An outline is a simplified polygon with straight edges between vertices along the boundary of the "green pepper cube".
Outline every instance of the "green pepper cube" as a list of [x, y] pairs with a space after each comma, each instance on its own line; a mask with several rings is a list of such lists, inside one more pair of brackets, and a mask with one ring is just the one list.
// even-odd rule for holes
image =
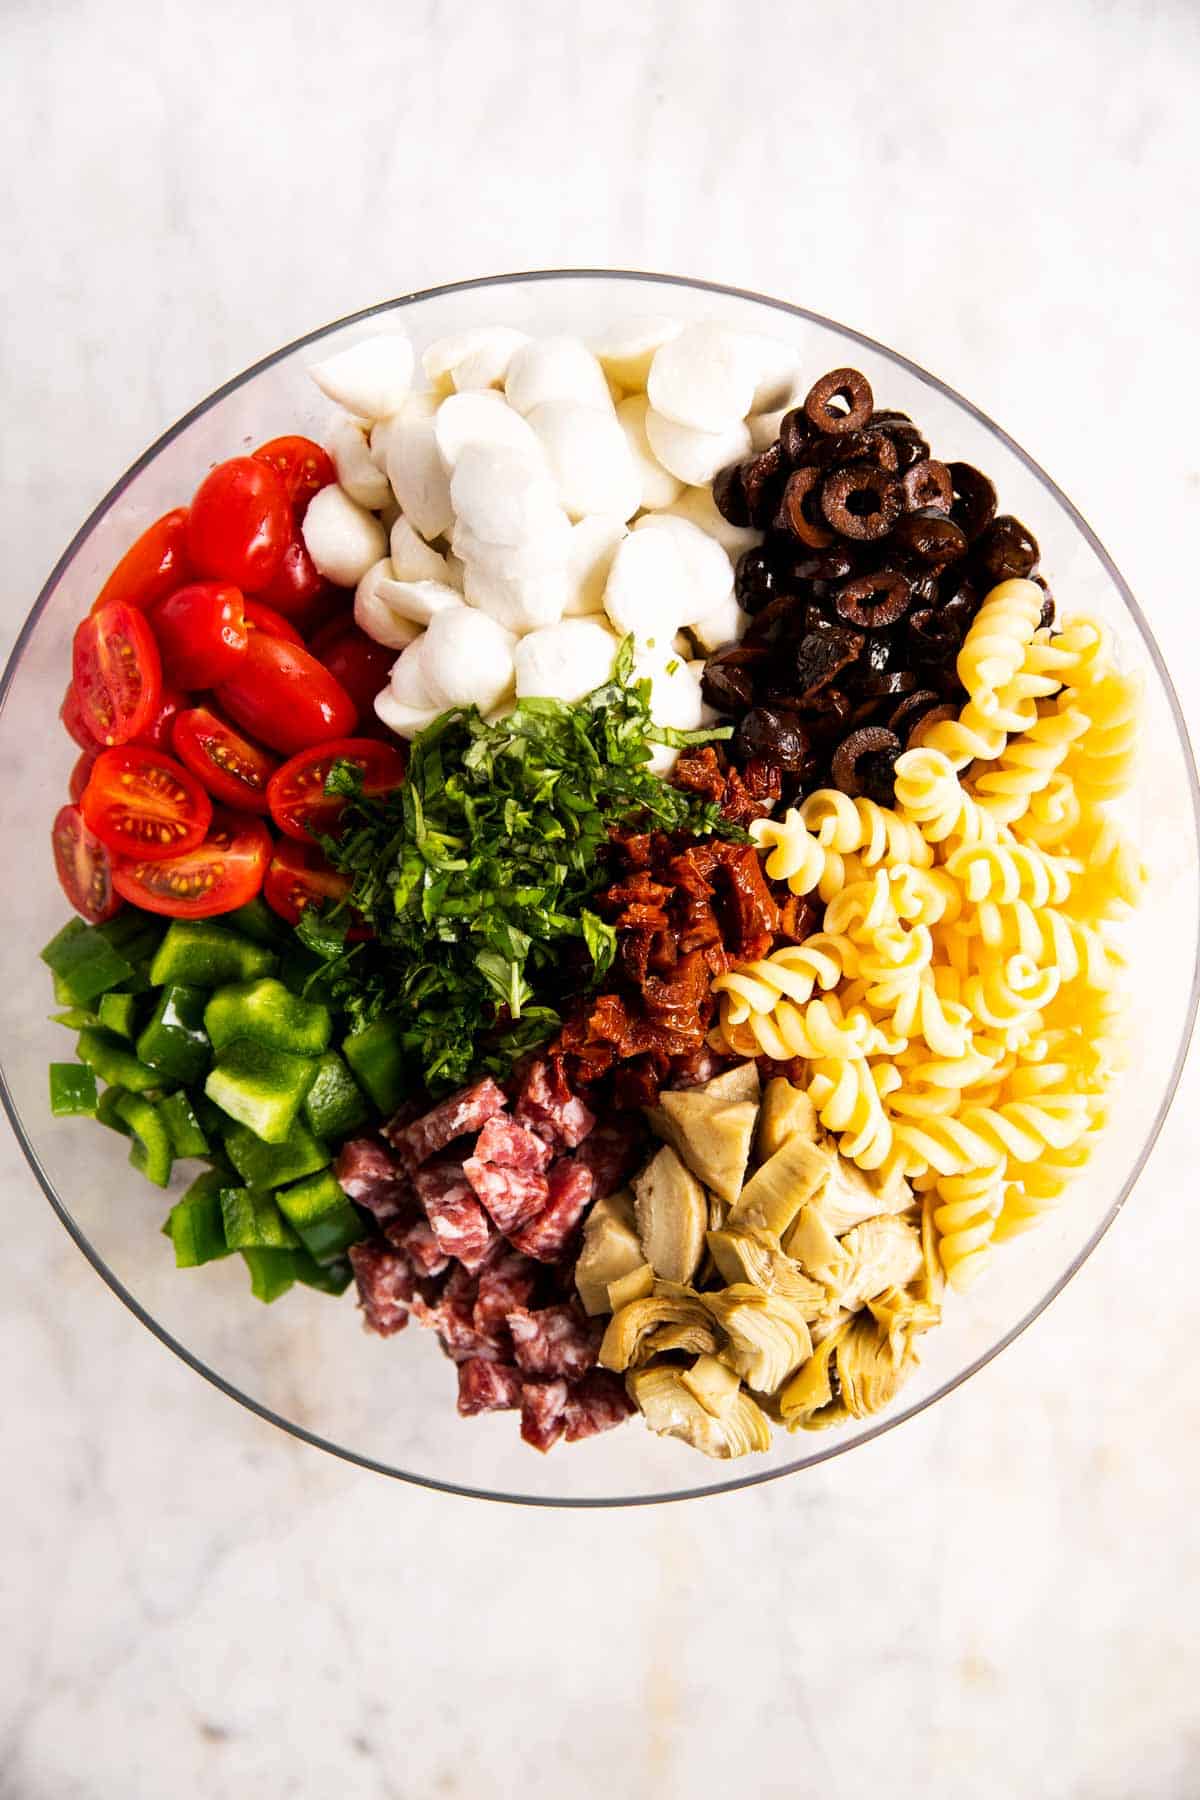
[[135, 967], [148, 967], [167, 929], [166, 921], [134, 908], [127, 908], [96, 928], [110, 945]]
[[205, 1094], [231, 1117], [246, 1125], [267, 1143], [280, 1144], [288, 1137], [317, 1072], [315, 1059], [296, 1056], [247, 1040], [237, 1040], [222, 1051], [205, 1084]]
[[205, 1028], [216, 1052], [238, 1039], [250, 1039], [272, 1048], [303, 1056], [319, 1056], [327, 1049], [331, 1031], [330, 1012], [323, 1006], [297, 997], [273, 977], [221, 987], [210, 998], [204, 1014]]
[[185, 1084], [197, 1083], [203, 1078], [211, 1062], [211, 1048], [204, 1027], [205, 991], [196, 986], [172, 982], [163, 988], [152, 1016], [137, 1040], [137, 1054], [142, 1061], [170, 1079]]
[[221, 1203], [226, 1241], [231, 1249], [259, 1248], [268, 1249], [295, 1248], [300, 1241], [282, 1214], [272, 1193], [241, 1187], [226, 1187], [221, 1189]]
[[240, 1252], [250, 1273], [252, 1295], [267, 1305], [280, 1297], [291, 1288], [298, 1277], [297, 1251], [282, 1250], [247, 1248]]
[[293, 938], [292, 944], [281, 951], [278, 973], [279, 978], [290, 991], [300, 997], [332, 1006], [334, 1002], [330, 991], [331, 975], [330, 965], [310, 951]]
[[128, 1090], [118, 1085], [109, 1085], [99, 1096], [95, 1114], [97, 1121], [109, 1128], [127, 1137], [132, 1135], [130, 1128], [118, 1111], [121, 1102], [128, 1096]]
[[167, 1125], [155, 1104], [139, 1093], [129, 1093], [117, 1104], [117, 1114], [129, 1128], [133, 1141], [129, 1159], [132, 1166], [155, 1185], [165, 1188], [169, 1185], [173, 1161], [173, 1149]]
[[302, 1260], [297, 1253], [296, 1279], [308, 1287], [337, 1296], [345, 1292], [353, 1279], [353, 1269], [348, 1259], [342, 1257], [322, 1266], [306, 1255]]
[[56, 1063], [49, 1064], [50, 1105], [53, 1116], [60, 1117], [96, 1114], [98, 1101], [95, 1073], [91, 1069], [78, 1063]]
[[208, 1169], [195, 1181], [169, 1213], [162, 1231], [173, 1240], [177, 1267], [194, 1267], [229, 1255], [230, 1251], [225, 1239], [220, 1193], [225, 1181], [218, 1171]]
[[70, 921], [40, 952], [41, 958], [52, 971], [56, 1001], [63, 1006], [84, 1006], [114, 988], [133, 974], [133, 966], [112, 945], [98, 928], [89, 928], [76, 918]]
[[275, 1189], [327, 1167], [331, 1159], [330, 1149], [297, 1120], [285, 1140], [276, 1144], [266, 1143], [244, 1124], [226, 1124], [223, 1131], [224, 1146], [230, 1161], [246, 1185], [258, 1189]]
[[316, 1135], [337, 1141], [366, 1123], [369, 1115], [366, 1103], [343, 1058], [334, 1051], [329, 1051], [320, 1060], [316, 1077], [304, 1104], [304, 1112], [307, 1123]]
[[178, 982], [211, 989], [229, 982], [242, 981], [270, 973], [275, 967], [276, 957], [270, 949], [211, 921], [176, 921], [171, 923], [150, 965], [149, 978], [154, 987]]
[[49, 1015], [50, 1021], [78, 1032], [83, 1027], [99, 1025], [99, 1015], [81, 1007], [71, 1007], [63, 1011]]
[[180, 1090], [163, 1098], [158, 1104], [160, 1113], [167, 1127], [175, 1155], [182, 1158], [206, 1156], [210, 1148], [209, 1140], [201, 1125], [192, 1101], [186, 1092]]
[[132, 1038], [137, 1005], [136, 995], [125, 992], [111, 991], [100, 997], [98, 1009], [99, 1023], [127, 1040]]
[[276, 1197], [280, 1211], [296, 1231], [303, 1245], [318, 1264], [332, 1261], [365, 1235], [365, 1228], [358, 1213], [330, 1172], [325, 1170], [280, 1191]]
[[144, 1093], [164, 1086], [161, 1073], [141, 1062], [128, 1045], [113, 1033], [102, 1028], [85, 1027], [79, 1034], [76, 1048], [79, 1059], [93, 1069], [96, 1075], [107, 1083], [119, 1085], [133, 1092]]
[[259, 895], [222, 918], [225, 926], [256, 943], [277, 950], [288, 945], [292, 937], [291, 929], [263, 900]]
[[387, 1114], [395, 1111], [405, 1096], [407, 1084], [401, 1027], [398, 1020], [385, 1015], [346, 1039], [342, 1046], [343, 1053], [360, 1085], [379, 1109]]

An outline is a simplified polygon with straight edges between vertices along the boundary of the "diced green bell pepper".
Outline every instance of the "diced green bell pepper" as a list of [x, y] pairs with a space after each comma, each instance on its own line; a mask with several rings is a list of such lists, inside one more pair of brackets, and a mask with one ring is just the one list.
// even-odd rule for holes
[[270, 949], [211, 921], [176, 921], [171, 923], [150, 965], [149, 978], [154, 987], [179, 982], [211, 989], [229, 982], [248, 980], [272, 972], [277, 959]]
[[278, 976], [289, 991], [305, 999], [330, 1006], [334, 1004], [330, 988], [330, 965], [293, 939], [292, 944], [281, 952]]
[[173, 1161], [173, 1148], [166, 1122], [155, 1104], [139, 1093], [129, 1093], [117, 1104], [117, 1113], [129, 1127], [133, 1140], [129, 1159], [133, 1167], [154, 1184], [164, 1188], [169, 1185]]
[[127, 1096], [128, 1090], [119, 1085], [109, 1085], [99, 1096], [95, 1115], [98, 1121], [113, 1130], [127, 1137], [132, 1135], [129, 1127], [118, 1111], [120, 1104]]
[[112, 1033], [102, 1028], [85, 1027], [79, 1034], [76, 1055], [107, 1083], [116, 1084], [134, 1092], [148, 1092], [164, 1086], [164, 1075], [140, 1061], [126, 1043]]
[[331, 1262], [366, 1235], [366, 1229], [358, 1213], [330, 1172], [325, 1170], [280, 1191], [276, 1197], [280, 1211], [294, 1228], [304, 1246], [318, 1263]]
[[205, 992], [199, 987], [173, 982], [162, 989], [153, 1014], [138, 1038], [136, 1048], [139, 1059], [165, 1076], [184, 1084], [199, 1083], [212, 1061], [211, 1048], [204, 1028]]
[[315, 1059], [295, 1056], [248, 1040], [237, 1040], [222, 1051], [205, 1084], [206, 1095], [232, 1117], [243, 1123], [268, 1143], [279, 1144], [287, 1139], [318, 1070]]
[[216, 1053], [238, 1039], [249, 1039], [269, 1047], [303, 1056], [319, 1056], [327, 1049], [331, 1032], [331, 1017], [326, 1007], [298, 998], [274, 977], [221, 987], [211, 997], [204, 1013], [204, 1025]]
[[210, 1149], [209, 1140], [201, 1125], [192, 1101], [185, 1091], [179, 1090], [162, 1099], [158, 1104], [160, 1113], [167, 1127], [175, 1155], [181, 1158], [206, 1156]]
[[258, 896], [222, 918], [225, 926], [256, 943], [278, 950], [287, 946], [292, 940], [292, 929]]
[[101, 996], [98, 1009], [99, 1023], [127, 1040], [132, 1038], [137, 1007], [137, 999], [134, 994], [112, 991]]
[[99, 932], [125, 959], [136, 967], [148, 967], [167, 929], [166, 920], [131, 907], [123, 910], [112, 919], [96, 928]]
[[98, 1102], [96, 1079], [93, 1070], [76, 1062], [68, 1063], [53, 1062], [49, 1066], [49, 1086], [51, 1113], [56, 1117], [95, 1115]]
[[252, 1294], [261, 1301], [268, 1304], [280, 1297], [292, 1287], [298, 1276], [296, 1251], [249, 1248], [240, 1251], [250, 1273]]
[[261, 1248], [266, 1249], [296, 1248], [299, 1241], [296, 1234], [283, 1216], [272, 1193], [241, 1187], [223, 1187], [220, 1195], [226, 1242], [231, 1249]]
[[353, 1269], [348, 1259], [339, 1258], [325, 1265], [318, 1264], [310, 1257], [301, 1258], [299, 1253], [293, 1253], [296, 1257], [296, 1279], [306, 1286], [335, 1296], [343, 1294], [353, 1279]]
[[64, 1011], [49, 1015], [50, 1021], [77, 1032], [84, 1027], [95, 1026], [100, 1023], [98, 1014], [87, 1009], [79, 1007], [70, 1007]]
[[319, 1136], [336, 1142], [365, 1124], [369, 1115], [366, 1103], [343, 1058], [334, 1051], [330, 1051], [320, 1058], [316, 1078], [304, 1103], [304, 1113], [309, 1126]]
[[86, 926], [79, 919], [73, 919], [40, 951], [40, 957], [53, 972], [55, 997], [61, 1006], [84, 1006], [115, 987], [133, 974], [133, 967], [108, 940], [100, 928]]
[[387, 1114], [395, 1111], [405, 1096], [407, 1084], [400, 1023], [396, 1019], [385, 1016], [376, 1020], [362, 1030], [345, 1039], [342, 1047], [344, 1055], [360, 1085], [379, 1109]]
[[265, 1142], [246, 1125], [226, 1122], [223, 1134], [225, 1148], [230, 1161], [247, 1186], [258, 1189], [275, 1189], [327, 1167], [331, 1159], [330, 1149], [297, 1120], [284, 1141], [274, 1144]]
[[196, 1179], [169, 1213], [162, 1231], [173, 1240], [177, 1267], [194, 1267], [230, 1255], [225, 1238], [220, 1194], [225, 1181], [218, 1171], [208, 1170]]

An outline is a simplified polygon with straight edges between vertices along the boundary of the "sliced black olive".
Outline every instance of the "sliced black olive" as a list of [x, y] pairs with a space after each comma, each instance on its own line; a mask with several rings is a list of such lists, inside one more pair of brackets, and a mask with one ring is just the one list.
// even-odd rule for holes
[[831, 435], [840, 435], [860, 429], [870, 419], [873, 408], [873, 397], [870, 384], [862, 373], [849, 367], [831, 370], [813, 385], [803, 403], [803, 412], [810, 424], [820, 432]]
[[828, 627], [821, 630], [807, 632], [794, 651], [795, 678], [801, 693], [808, 699], [833, 684], [842, 671], [856, 662], [863, 652], [866, 640], [862, 634], [837, 627]]
[[852, 539], [871, 541], [887, 535], [900, 516], [903, 505], [903, 494], [898, 480], [863, 462], [834, 470], [826, 477], [821, 489], [821, 508], [825, 517], [837, 532]]
[[969, 542], [974, 542], [995, 517], [997, 498], [995, 487], [988, 477], [972, 465], [956, 460], [948, 465], [953, 487], [951, 516], [964, 532]]
[[827, 548], [834, 543], [834, 533], [825, 526], [814, 513], [815, 492], [821, 479], [821, 470], [809, 466], [801, 466], [788, 476], [776, 522], [783, 529], [790, 529], [794, 536], [810, 547], [818, 550]]
[[889, 805], [894, 797], [894, 764], [901, 751], [901, 742], [892, 732], [881, 726], [871, 725], [852, 732], [838, 747], [832, 757], [832, 775], [835, 787], [853, 798], [861, 796], [877, 798], [880, 793], [885, 797], [877, 803]]
[[883, 569], [874, 574], [858, 576], [836, 589], [833, 597], [837, 614], [848, 623], [865, 630], [876, 630], [893, 625], [905, 615], [911, 603], [911, 586], [906, 576], [895, 569]]
[[718, 472], [712, 483], [713, 500], [721, 516], [736, 527], [744, 528], [750, 525], [750, 508], [743, 481], [743, 464], [736, 463], [727, 466]]
[[945, 512], [927, 507], [904, 514], [896, 525], [893, 537], [896, 544], [927, 564], [942, 565], [952, 562], [964, 555], [967, 547], [965, 534]]
[[782, 450], [777, 442], [760, 454], [741, 465], [741, 484], [749, 516], [749, 522], [757, 526], [765, 525], [776, 510], [785, 473]]
[[925, 458], [905, 471], [902, 482], [906, 506], [911, 510], [931, 509], [950, 514], [953, 496], [952, 479], [948, 467], [935, 459]]
[[770, 560], [761, 547], [745, 550], [737, 562], [735, 574], [735, 594], [739, 604], [749, 613], [757, 613], [773, 599], [779, 591], [775, 571]]
[[809, 736], [795, 712], [760, 706], [746, 713], [739, 723], [731, 744], [736, 760], [741, 761], [755, 757], [771, 761], [789, 772], [798, 772], [808, 760], [811, 746]]
[[990, 586], [1008, 579], [1029, 577], [1036, 567], [1041, 555], [1037, 540], [1023, 523], [1011, 515], [998, 515], [981, 535], [972, 550], [972, 562]]

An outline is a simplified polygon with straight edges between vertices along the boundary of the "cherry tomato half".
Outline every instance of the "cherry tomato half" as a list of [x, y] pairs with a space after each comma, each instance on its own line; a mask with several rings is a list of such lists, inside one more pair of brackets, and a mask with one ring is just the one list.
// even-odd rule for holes
[[78, 806], [99, 754], [98, 748], [83, 751], [73, 766], [69, 780], [69, 796], [72, 803]]
[[92, 734], [84, 717], [78, 694], [73, 682], [68, 684], [59, 712], [60, 721], [73, 741], [83, 750], [98, 753], [100, 746]]
[[99, 744], [111, 746], [133, 740], [149, 727], [157, 712], [162, 690], [161, 660], [155, 639], [144, 614], [123, 600], [115, 600], [92, 612], [76, 629], [73, 647], [73, 682], [83, 723]]
[[292, 536], [292, 517], [285, 486], [271, 465], [244, 455], [216, 465], [199, 485], [188, 513], [187, 551], [196, 574], [234, 584], [245, 593], [256, 593], [270, 581]]
[[314, 565], [298, 533], [289, 544], [271, 581], [261, 592], [261, 599], [308, 632], [320, 626], [333, 610], [345, 611], [351, 601], [327, 584]]
[[145, 608], [153, 605], [189, 579], [190, 571], [186, 547], [188, 510], [182, 507], [173, 510], [151, 525], [135, 542], [112, 570], [94, 604], [93, 611], [118, 599], [131, 607]]
[[141, 733], [136, 741], [155, 749], [170, 752], [172, 745], [173, 724], [178, 713], [187, 703], [185, 696], [175, 687], [164, 686], [155, 715], [145, 730]]
[[197, 919], [219, 915], [244, 905], [260, 891], [271, 852], [271, 837], [263, 822], [249, 815], [223, 810], [215, 812], [207, 838], [195, 849], [167, 860], [123, 859], [114, 864], [112, 880], [120, 895], [142, 909], [174, 918]]
[[311, 652], [343, 687], [357, 706], [362, 721], [374, 719], [374, 699], [387, 685], [390, 672], [399, 652], [392, 648], [376, 643], [350, 621], [339, 618], [323, 629], [310, 643]]
[[149, 617], [159, 647], [165, 674], [186, 690], [205, 689], [216, 685], [236, 670], [246, 651], [247, 635], [243, 597], [238, 587], [212, 582], [200, 582], [183, 587], [157, 605]]
[[278, 613], [271, 607], [257, 600], [245, 601], [245, 620], [248, 631], [257, 631], [303, 647], [304, 641], [300, 632], [292, 621]]
[[278, 766], [277, 760], [233, 728], [228, 722], [206, 706], [181, 711], [174, 727], [174, 752], [216, 800], [240, 810], [266, 813], [268, 809], [268, 785]]
[[299, 435], [290, 435], [273, 439], [263, 444], [253, 453], [254, 459], [268, 464], [279, 476], [287, 493], [289, 503], [298, 519], [302, 518], [309, 502], [320, 489], [336, 481], [336, 471], [332, 459], [322, 447], [309, 438]]
[[252, 630], [246, 655], [236, 675], [216, 689], [216, 698], [237, 724], [268, 746], [289, 755], [313, 745], [349, 735], [354, 729], [358, 713], [348, 694], [303, 647]]
[[373, 796], [393, 790], [403, 782], [407, 760], [396, 746], [364, 738], [348, 738], [300, 752], [282, 765], [272, 777], [267, 793], [272, 820], [286, 836], [302, 841], [335, 832], [345, 800], [324, 794], [326, 778], [335, 761], [344, 759], [357, 765], [363, 772], [363, 793]]
[[348, 893], [351, 885], [349, 878], [335, 870], [315, 847], [286, 840], [276, 845], [265, 877], [263, 896], [267, 904], [288, 923], [295, 925], [306, 906], [340, 900]]
[[104, 751], [99, 755], [80, 805], [85, 824], [114, 855], [150, 861], [175, 857], [195, 848], [204, 839], [212, 818], [212, 802], [196, 777], [173, 759], [142, 745], [128, 745]]
[[62, 807], [55, 818], [52, 829], [52, 843], [57, 874], [66, 897], [74, 908], [92, 924], [103, 923], [121, 909], [123, 899], [113, 891], [112, 866], [108, 851], [87, 827], [78, 806], [70, 805]]

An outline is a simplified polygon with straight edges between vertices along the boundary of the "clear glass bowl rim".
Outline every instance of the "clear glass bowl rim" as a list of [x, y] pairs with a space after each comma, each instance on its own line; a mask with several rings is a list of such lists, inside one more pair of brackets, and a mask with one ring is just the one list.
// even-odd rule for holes
[[[0, 1065], [0, 1101], [36, 1180], [62, 1225], [99, 1276], [148, 1331], [205, 1380], [256, 1415], [298, 1439], [354, 1465], [418, 1487], [460, 1496], [537, 1507], [588, 1509], [654, 1505], [724, 1494], [774, 1481], [838, 1457], [889, 1432], [945, 1398], [1012, 1344], [1048, 1307], [1089, 1258], [1120, 1212], [1142, 1173], [1176, 1093], [1193, 1034], [1200, 995], [1200, 913], [1195, 922], [1189, 997], [1184, 1026], [1153, 1126], [1119, 1194], [1086, 1243], [1027, 1314], [987, 1350], [915, 1404], [884, 1416], [874, 1427], [845, 1444], [834, 1439], [814, 1453], [760, 1473], [751, 1472], [702, 1487], [652, 1495], [555, 1497], [500, 1492], [411, 1473], [341, 1445], [280, 1415], [224, 1378], [157, 1322], [109, 1267], [67, 1211], [29, 1139]], [[0, 711], [4, 706], [27, 643], [64, 572], [99, 520], [113, 507], [136, 476], [195, 421], [251, 379], [294, 352], [337, 331], [445, 295], [525, 283], [599, 279], [670, 286], [757, 303], [839, 333], [929, 384], [998, 438], [1064, 510], [1096, 556], [1119, 593], [1161, 681], [1179, 739], [1188, 779], [1194, 833], [1200, 843], [1200, 783], [1186, 722], [1165, 662], [1131, 589], [1092, 528], [1054, 480], [1009, 434], [963, 395], [911, 359], [862, 332], [805, 307], [724, 283], [679, 275], [614, 268], [565, 268], [518, 271], [445, 283], [385, 300], [320, 326], [277, 349], [231, 378], [183, 415], [137, 458], [91, 511], [53, 567], [16, 639], [0, 680]]]

